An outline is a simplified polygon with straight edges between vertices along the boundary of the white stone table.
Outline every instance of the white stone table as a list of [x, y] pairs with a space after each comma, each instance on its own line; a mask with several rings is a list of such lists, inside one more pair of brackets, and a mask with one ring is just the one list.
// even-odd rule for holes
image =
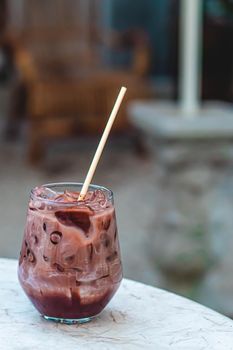
[[16, 271], [18, 263], [14, 260], [0, 259], [0, 350], [34, 350], [54, 349], [58, 350], [89, 349], [149, 349], [160, 350], [164, 349], [195, 350], [201, 349], [218, 350], [226, 350], [233, 349], [233, 321], [205, 307], [186, 299], [159, 289], [136, 282], [125, 279], [116, 295], [109, 305], [101, 315], [91, 322], [83, 325], [70, 325], [58, 324], [44, 320], [37, 312], [26, 297], [18, 284]]

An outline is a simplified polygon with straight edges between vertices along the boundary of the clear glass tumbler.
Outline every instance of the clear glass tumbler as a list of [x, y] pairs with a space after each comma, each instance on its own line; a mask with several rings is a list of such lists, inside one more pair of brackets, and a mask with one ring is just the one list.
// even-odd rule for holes
[[116, 292], [122, 279], [122, 269], [113, 197], [113, 192], [101, 186], [91, 185], [84, 201], [77, 201], [82, 184], [78, 183], [56, 183], [34, 188], [31, 192], [25, 231], [19, 260], [18, 275], [22, 288], [40, 314], [49, 319], [66, 323], [86, 322], [101, 312]]

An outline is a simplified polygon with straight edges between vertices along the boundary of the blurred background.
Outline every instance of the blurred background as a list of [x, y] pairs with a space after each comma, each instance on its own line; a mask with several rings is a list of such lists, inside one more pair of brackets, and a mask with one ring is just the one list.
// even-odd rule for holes
[[83, 181], [120, 86], [125, 85], [128, 89], [127, 95], [116, 121], [93, 181], [114, 190], [125, 277], [167, 289], [192, 298], [233, 318], [233, 0], [49, 0], [0, 0], [0, 226], [0, 257], [18, 258], [23, 233], [30, 188], [39, 184], [61, 181]]

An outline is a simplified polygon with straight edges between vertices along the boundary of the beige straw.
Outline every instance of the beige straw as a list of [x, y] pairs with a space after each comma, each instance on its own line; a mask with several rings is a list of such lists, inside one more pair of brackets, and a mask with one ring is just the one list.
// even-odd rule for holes
[[103, 150], [105, 145], [111, 129], [123, 99], [127, 89], [125, 87], [121, 87], [121, 89], [117, 98], [114, 106], [103, 133], [100, 141], [95, 154], [84, 182], [79, 196], [78, 200], [84, 200], [85, 197], [88, 190], [88, 188], [91, 182], [97, 166]]

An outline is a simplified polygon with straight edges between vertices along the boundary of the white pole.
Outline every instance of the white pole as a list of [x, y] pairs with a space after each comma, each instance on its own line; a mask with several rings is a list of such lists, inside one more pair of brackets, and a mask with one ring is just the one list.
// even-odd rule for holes
[[181, 0], [180, 11], [180, 54], [179, 75], [180, 79], [179, 94], [181, 108], [187, 117], [192, 115], [199, 107], [200, 91], [200, 64], [201, 58], [200, 53], [201, 45], [202, 23], [201, 19], [202, 15], [201, 11], [202, 9], [202, 0]]

